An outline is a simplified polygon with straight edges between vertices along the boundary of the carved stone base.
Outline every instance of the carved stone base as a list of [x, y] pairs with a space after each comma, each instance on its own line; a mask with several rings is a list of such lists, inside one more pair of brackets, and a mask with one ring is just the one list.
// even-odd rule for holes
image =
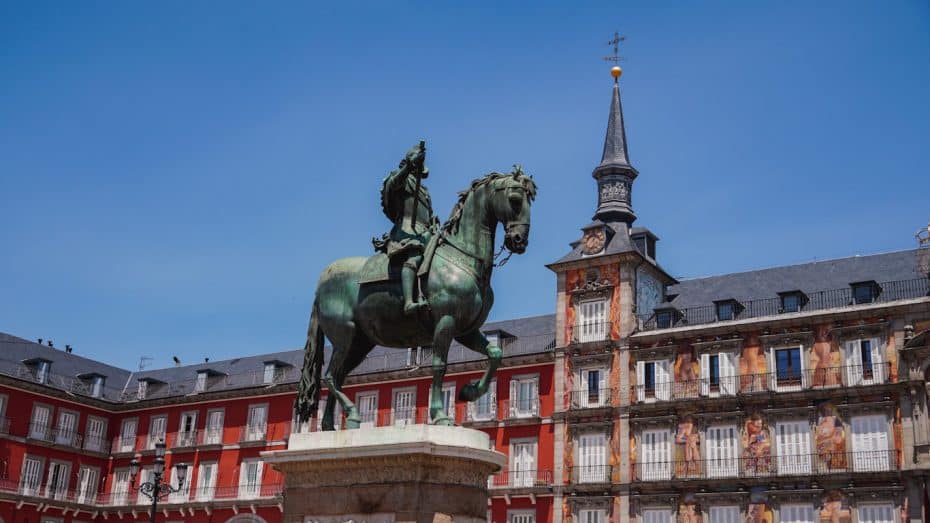
[[412, 425], [404, 427], [386, 427], [292, 435], [287, 450], [263, 452], [264, 460], [285, 475], [284, 523], [408, 523], [485, 522], [487, 512], [489, 475], [501, 469], [507, 458], [503, 454], [490, 450], [489, 438], [485, 433], [467, 428], [424, 425]]

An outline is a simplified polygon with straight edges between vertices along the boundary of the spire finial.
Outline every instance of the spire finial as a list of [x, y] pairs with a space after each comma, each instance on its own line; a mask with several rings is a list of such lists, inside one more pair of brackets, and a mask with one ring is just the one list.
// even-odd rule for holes
[[617, 82], [622, 73], [622, 69], [619, 66], [619, 62], [624, 59], [619, 52], [619, 46], [621, 42], [625, 41], [625, 36], [620, 36], [618, 32], [615, 32], [613, 38], [606, 44], [612, 46], [613, 50], [613, 54], [608, 56], [603, 57], [603, 60], [614, 63], [614, 65], [611, 69], [611, 74], [615, 80]]

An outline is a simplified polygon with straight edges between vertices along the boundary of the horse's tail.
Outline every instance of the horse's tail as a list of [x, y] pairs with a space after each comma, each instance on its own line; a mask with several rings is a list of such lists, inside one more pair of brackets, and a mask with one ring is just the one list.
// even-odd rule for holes
[[309, 322], [307, 339], [304, 350], [304, 362], [298, 392], [297, 401], [295, 405], [295, 413], [300, 422], [307, 422], [317, 410], [321, 386], [321, 376], [324, 358], [324, 334], [319, 325], [319, 300], [315, 298]]

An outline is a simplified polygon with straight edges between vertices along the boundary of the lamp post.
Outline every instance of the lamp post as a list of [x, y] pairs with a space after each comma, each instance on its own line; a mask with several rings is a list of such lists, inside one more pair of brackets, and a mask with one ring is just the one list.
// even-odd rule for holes
[[165, 470], [165, 453], [166, 445], [162, 440], [155, 444], [155, 456], [153, 472], [153, 476], [150, 481], [144, 481], [137, 488], [135, 484], [140, 467], [139, 460], [133, 459], [130, 463], [130, 471], [131, 475], [130, 486], [152, 500], [150, 515], [150, 522], [155, 523], [158, 501], [181, 490], [186, 479], [187, 467], [185, 463], [175, 463], [176, 475], [178, 482], [178, 487], [174, 488], [167, 482], [161, 481]]

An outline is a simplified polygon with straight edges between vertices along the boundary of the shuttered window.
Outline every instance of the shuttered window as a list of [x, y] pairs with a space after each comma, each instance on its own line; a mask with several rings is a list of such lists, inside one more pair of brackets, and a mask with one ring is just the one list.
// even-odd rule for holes
[[587, 509], [579, 511], [579, 519], [580, 523], [606, 523], [607, 520], [606, 515], [606, 510], [598, 509]]
[[670, 431], [662, 429], [655, 430], [646, 430], [642, 432], [641, 440], [642, 454], [641, 475], [643, 480], [661, 480], [670, 479], [671, 475], [671, 466]]
[[492, 380], [488, 387], [488, 391], [474, 402], [469, 402], [469, 411], [470, 419], [476, 421], [487, 421], [495, 418], [496, 414], [496, 390], [497, 386], [496, 381]]
[[38, 495], [41, 484], [42, 474], [42, 463], [40, 459], [32, 457], [25, 457], [23, 464], [20, 483], [20, 489], [22, 494], [28, 496], [33, 496]]
[[577, 439], [577, 463], [578, 471], [575, 477], [579, 483], [596, 483], [609, 481], [607, 461], [607, 442], [605, 434], [580, 434]]
[[889, 470], [890, 463], [888, 432], [888, 421], [885, 415], [878, 415], [856, 416], [851, 419], [852, 433], [853, 465], [855, 471], [880, 471]]
[[415, 390], [411, 389], [402, 389], [393, 391], [392, 411], [393, 425], [400, 426], [410, 425], [415, 423]]
[[636, 366], [637, 382], [637, 400], [641, 402], [655, 400], [669, 400], [671, 388], [670, 380], [669, 363], [667, 360], [659, 360], [655, 361], [639, 361]]
[[88, 417], [86, 434], [84, 441], [84, 448], [89, 451], [98, 452], [104, 451], [104, 447], [106, 435], [106, 420], [94, 417]]
[[376, 426], [377, 408], [378, 397], [377, 392], [366, 392], [364, 393], [359, 393], [356, 398], [356, 402], [360, 418], [360, 427], [364, 428]]
[[509, 515], [509, 523], [535, 523], [535, 513], [524, 511], [519, 512], [511, 512]]
[[884, 382], [884, 367], [881, 352], [881, 340], [877, 338], [849, 340], [844, 344], [846, 361], [846, 379], [849, 386], [874, 384]]
[[814, 511], [812, 505], [790, 504], [784, 504], [779, 507], [780, 523], [814, 523]]
[[535, 463], [537, 446], [536, 442], [523, 441], [512, 443], [511, 450], [511, 468], [509, 480], [512, 486], [521, 487], [529, 487], [534, 485], [536, 467]]
[[737, 431], [735, 426], [710, 426], [706, 432], [706, 446], [707, 472], [710, 477], [722, 477], [735, 476], [737, 472], [738, 456], [738, 448]]
[[700, 367], [701, 383], [701, 394], [705, 396], [730, 395], [736, 394], [737, 388], [737, 376], [734, 352], [721, 352], [713, 354], [706, 353], [701, 355]]
[[859, 523], [895, 523], [894, 516], [894, 508], [892, 504], [860, 504], [858, 508]]
[[135, 446], [136, 435], [138, 422], [137, 418], [132, 418], [128, 419], [124, 419], [122, 423], [119, 442], [119, 452], [130, 452], [134, 450]]
[[239, 497], [245, 499], [253, 499], [259, 497], [261, 489], [261, 485], [263, 462], [256, 460], [246, 461], [241, 464], [239, 482]]
[[807, 421], [789, 421], [776, 423], [776, 430], [777, 472], [782, 475], [809, 474], [811, 470], [811, 430]]
[[671, 523], [671, 511], [668, 509], [643, 509], [643, 523]]
[[579, 312], [577, 330], [578, 330], [577, 337], [579, 342], [587, 342], [605, 340], [609, 331], [607, 323], [607, 301], [603, 299], [582, 301], [579, 305]]
[[120, 469], [115, 472], [113, 482], [111, 486], [111, 505], [116, 506], [127, 504], [129, 486], [130, 472], [128, 469]]
[[740, 523], [740, 514], [739, 507], [735, 506], [711, 506], [708, 511], [709, 519], [709, 523]]

